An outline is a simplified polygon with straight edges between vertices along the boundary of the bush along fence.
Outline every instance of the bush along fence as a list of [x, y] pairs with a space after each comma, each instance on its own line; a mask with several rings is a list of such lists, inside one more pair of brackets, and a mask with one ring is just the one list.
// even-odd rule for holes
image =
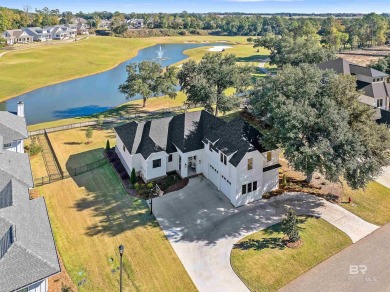
[[77, 176], [90, 171], [98, 168], [104, 165], [108, 162], [106, 158], [105, 157], [93, 162], [76, 168], [70, 169], [69, 169], [65, 172], [63, 172], [61, 168], [60, 170], [60, 174], [54, 174], [47, 176], [34, 179], [34, 186], [36, 187], [48, 184], [74, 176]]
[[[156, 117], [173, 115], [186, 111], [184, 110], [200, 107], [197, 105], [185, 105], [183, 106], [166, 108], [159, 110], [148, 112], [137, 113], [125, 115], [119, 117], [107, 118], [104, 119], [103, 124], [108, 124], [121, 123], [126, 122], [130, 120], [141, 120], [150, 117]], [[47, 133], [55, 132], [77, 128], [93, 126], [98, 125], [98, 120], [93, 120], [95, 121], [90, 121], [77, 123], [61, 126], [39, 130], [32, 131], [28, 132], [29, 136], [41, 135]]]

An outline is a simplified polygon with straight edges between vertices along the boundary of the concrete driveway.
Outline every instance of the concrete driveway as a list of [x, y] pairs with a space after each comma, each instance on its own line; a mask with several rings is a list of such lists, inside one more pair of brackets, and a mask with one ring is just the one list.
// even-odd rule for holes
[[248, 291], [247, 288], [233, 271], [230, 264], [230, 254], [234, 244], [245, 236], [279, 222], [284, 214], [287, 206], [293, 207], [298, 214], [320, 216], [343, 231], [350, 236], [353, 242], [357, 241], [375, 230], [377, 226], [370, 224], [340, 207], [314, 196], [303, 194], [287, 194], [267, 200], [261, 200], [246, 206], [234, 208], [223, 194], [219, 192], [211, 182], [201, 176], [190, 180], [188, 186], [179, 191], [168, 194], [153, 200], [153, 212], [178, 256], [197, 287], [201, 291]]
[[390, 166], [388, 166], [383, 168], [383, 174], [375, 180], [379, 183], [383, 185], [388, 188], [390, 188]]

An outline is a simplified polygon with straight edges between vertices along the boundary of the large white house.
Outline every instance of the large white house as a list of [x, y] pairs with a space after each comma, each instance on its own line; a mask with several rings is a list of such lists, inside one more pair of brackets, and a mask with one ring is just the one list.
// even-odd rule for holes
[[236, 118], [229, 122], [224, 121], [205, 111], [189, 112], [172, 117], [162, 118], [144, 122], [131, 122], [115, 128], [116, 134], [116, 151], [126, 170], [130, 174], [133, 168], [140, 177], [146, 182], [166, 176], [170, 172], [176, 172], [183, 178], [201, 174], [214, 183], [217, 188], [226, 195], [234, 206], [240, 206], [262, 198], [262, 194], [278, 188], [279, 149], [266, 149], [261, 142], [262, 135], [256, 129], [240, 118]]

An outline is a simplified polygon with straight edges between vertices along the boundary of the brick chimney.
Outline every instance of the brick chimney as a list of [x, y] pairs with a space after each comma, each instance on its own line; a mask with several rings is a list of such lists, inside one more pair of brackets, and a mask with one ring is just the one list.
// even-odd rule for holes
[[21, 101], [19, 101], [17, 105], [17, 115], [21, 117], [25, 117], [24, 110], [24, 103]]

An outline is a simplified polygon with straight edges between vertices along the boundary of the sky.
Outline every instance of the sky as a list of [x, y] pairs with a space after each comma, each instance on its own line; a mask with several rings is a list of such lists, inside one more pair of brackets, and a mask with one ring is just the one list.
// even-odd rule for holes
[[46, 7], [50, 9], [58, 9], [61, 11], [83, 12], [104, 11], [109, 11], [113, 12], [118, 11], [127, 13], [134, 12], [163, 12], [167, 13], [180, 12], [185, 10], [189, 12], [235, 12], [268, 13], [288, 12], [297, 13], [334, 13], [338, 12], [345, 13], [354, 12], [358, 13], [383, 12], [390, 13], [390, 0], [379, 0], [375, 1], [369, 0], [189, 0], [185, 1], [181, 0], [120, 0], [62, 0], [58, 1], [34, 0], [0, 0], [0, 6], [22, 9], [26, 4], [34, 9]]

